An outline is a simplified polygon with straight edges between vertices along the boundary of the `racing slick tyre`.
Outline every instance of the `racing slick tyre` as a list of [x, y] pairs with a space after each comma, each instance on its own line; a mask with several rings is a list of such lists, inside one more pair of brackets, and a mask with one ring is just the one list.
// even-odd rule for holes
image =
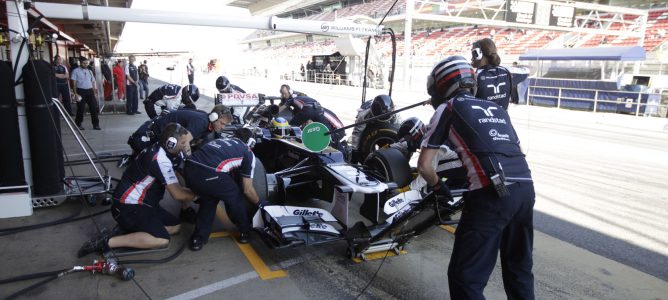
[[[392, 148], [386, 148], [375, 151], [363, 164], [373, 170], [382, 182], [395, 182], [399, 188], [403, 187], [409, 184], [412, 179], [410, 166], [407, 160], [400, 150]], [[376, 224], [381, 222], [385, 215], [381, 212], [386, 200], [392, 196], [393, 191], [387, 191], [380, 194], [380, 199], [374, 194], [364, 194], [364, 201], [360, 207], [360, 214]]]
[[365, 129], [361, 135], [358, 148], [353, 155], [351, 163], [363, 162], [368, 156], [370, 154], [377, 150], [396, 142], [400, 139], [397, 134], [398, 128], [393, 124], [380, 123], [382, 124], [376, 124], [370, 125]]
[[[253, 177], [253, 186], [260, 200], [268, 201], [268, 191], [267, 178], [266, 171], [262, 163], [259, 159], [255, 159], [255, 165]], [[247, 206], [246, 210], [250, 218], [252, 218], [257, 210], [258, 207], [246, 200]]]
[[393, 148], [386, 148], [375, 151], [364, 163], [364, 165], [374, 170], [382, 177], [381, 180], [385, 182], [395, 182], [399, 188], [407, 186], [412, 180], [411, 169], [408, 161], [401, 151]]

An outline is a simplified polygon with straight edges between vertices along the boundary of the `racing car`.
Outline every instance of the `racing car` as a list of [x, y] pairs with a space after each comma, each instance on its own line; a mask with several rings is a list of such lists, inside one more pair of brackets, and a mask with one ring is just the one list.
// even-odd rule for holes
[[[253, 226], [270, 248], [279, 248], [327, 243], [344, 240], [348, 243], [347, 253], [350, 258], [364, 258], [367, 253], [392, 250], [399, 253], [411, 239], [438, 224], [445, 224], [454, 212], [446, 202], [432, 194], [425, 196], [418, 191], [399, 192], [399, 188], [407, 186], [412, 178], [412, 172], [407, 159], [399, 150], [389, 148], [377, 150], [362, 164], [351, 164], [345, 161], [344, 154], [328, 145], [327, 127], [319, 123], [311, 123], [303, 128], [293, 127], [278, 136], [271, 131], [270, 122], [279, 112], [278, 107], [272, 102], [279, 97], [270, 97], [259, 94], [217, 94], [215, 102], [235, 108], [239, 116], [238, 121], [229, 126], [225, 131], [236, 132], [240, 128], [246, 128], [254, 140], [253, 152], [260, 161], [255, 164], [254, 185], [259, 197], [271, 203], [256, 211], [253, 217]], [[351, 202], [363, 198], [359, 213], [367, 222], [361, 221], [353, 216]], [[453, 195], [460, 196], [462, 191], [453, 191]], [[289, 112], [281, 117], [291, 118]], [[314, 203], [313, 199], [322, 200]]]

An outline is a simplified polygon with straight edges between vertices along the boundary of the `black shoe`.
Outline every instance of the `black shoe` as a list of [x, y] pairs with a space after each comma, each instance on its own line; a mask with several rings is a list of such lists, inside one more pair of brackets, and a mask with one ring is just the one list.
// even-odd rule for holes
[[239, 234], [238, 242], [242, 244], [246, 244], [249, 243], [250, 235], [250, 233], [248, 232], [243, 232]]
[[77, 125], [78, 129], [81, 130], [85, 130], [85, 128], [81, 125]]
[[109, 251], [108, 240], [111, 238], [112, 234], [109, 230], [103, 229], [99, 235], [93, 238], [82, 245], [78, 252], [77, 256], [80, 258], [94, 252], [97, 252], [101, 254], [105, 252]]
[[181, 221], [192, 224], [195, 224], [197, 215], [196, 211], [191, 207], [188, 207], [188, 208], [180, 210], [179, 217]]
[[137, 111], [133, 114], [143, 114], [141, 112]]
[[101, 127], [99, 126], [94, 126], [93, 129], [96, 130], [101, 130]]
[[192, 251], [198, 251], [202, 249], [205, 243], [202, 239], [198, 237], [191, 238], [191, 239], [189, 247]]

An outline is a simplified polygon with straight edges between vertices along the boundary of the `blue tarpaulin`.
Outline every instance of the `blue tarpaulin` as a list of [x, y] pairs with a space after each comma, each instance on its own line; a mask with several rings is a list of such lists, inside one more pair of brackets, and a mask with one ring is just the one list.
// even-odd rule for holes
[[644, 48], [639, 46], [634, 46], [632, 47], [608, 47], [586, 48], [573, 48], [551, 49], [537, 49], [531, 50], [524, 54], [519, 56], [519, 60], [592, 60], [615, 61], [645, 61], [646, 55]]

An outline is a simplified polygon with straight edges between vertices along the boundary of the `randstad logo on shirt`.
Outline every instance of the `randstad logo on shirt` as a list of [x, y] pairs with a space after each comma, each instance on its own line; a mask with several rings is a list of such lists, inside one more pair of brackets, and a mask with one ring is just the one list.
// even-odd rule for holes
[[505, 141], [510, 141], [510, 138], [508, 134], [503, 134], [499, 133], [496, 129], [492, 129], [489, 132], [489, 134], [495, 142], [500, 140]]

